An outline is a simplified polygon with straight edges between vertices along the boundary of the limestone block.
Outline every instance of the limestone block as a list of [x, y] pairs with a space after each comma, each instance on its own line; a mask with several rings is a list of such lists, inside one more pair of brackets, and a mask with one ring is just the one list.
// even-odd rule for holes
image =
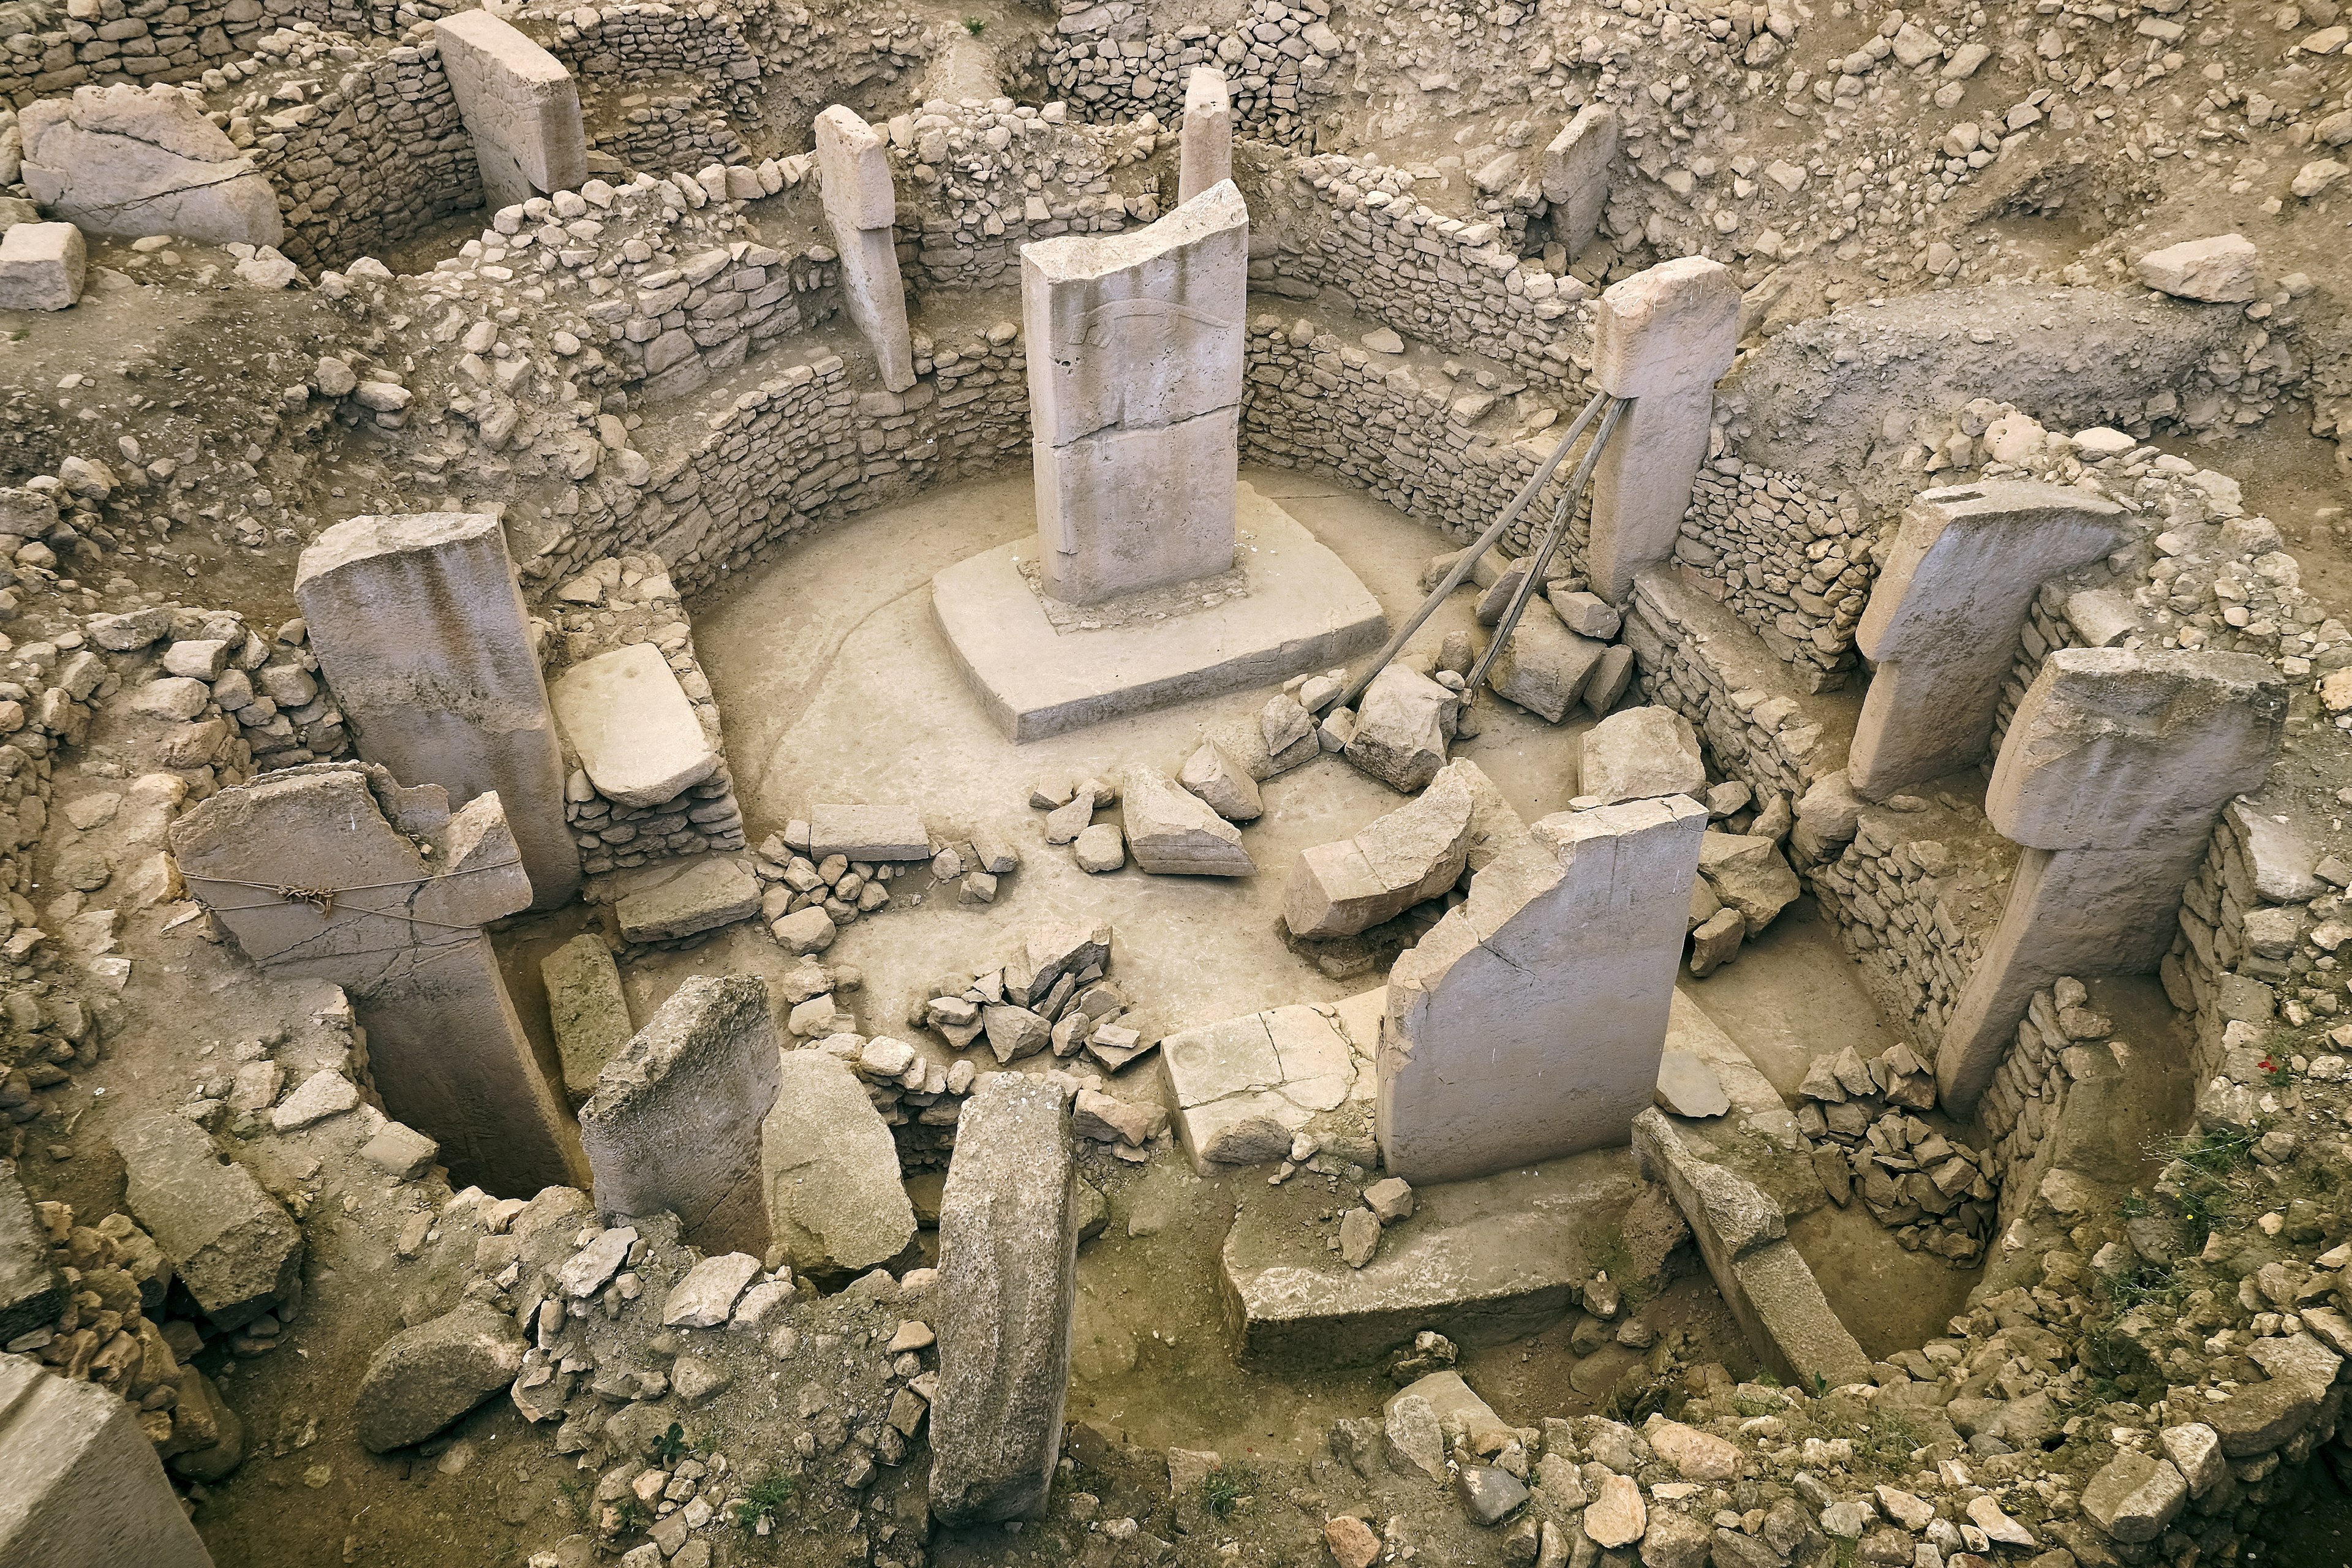
[[1490, 664], [1485, 682], [1496, 694], [1554, 723], [1561, 722], [1577, 702], [1610, 647], [1566, 628], [1547, 603], [1537, 601], [1527, 605], [1510, 640]]
[[599, 1209], [620, 1216], [675, 1212], [686, 1227], [717, 1239], [760, 1238], [761, 1122], [777, 1096], [779, 1045], [765, 984], [753, 976], [689, 977], [604, 1069], [595, 1092], [580, 1112], [580, 1126]]
[[1219, 1166], [1267, 1163], [1287, 1157], [1293, 1135], [1356, 1097], [1362, 1062], [1374, 1045], [1376, 1014], [1361, 1006], [1360, 1038], [1348, 1027], [1348, 1004], [1328, 1008], [1296, 1004], [1164, 1036], [1160, 1047], [1177, 1101], [1177, 1128], [1187, 1154], [1203, 1174]]
[[84, 233], [132, 237], [170, 234], [212, 244], [278, 245], [285, 236], [277, 195], [268, 180], [205, 116], [199, 97], [177, 87], [77, 87], [70, 100], [43, 99], [26, 105], [20, 117], [23, 178], [35, 201], [49, 216], [72, 224]]
[[446, 13], [434, 25], [439, 53], [464, 124], [471, 137], [484, 187], [493, 206], [516, 205], [534, 196], [577, 189], [588, 177], [586, 143], [575, 83], [561, 62], [511, 24], [486, 10]]
[[619, 899], [614, 907], [625, 941], [635, 942], [675, 940], [748, 919], [759, 912], [761, 888], [745, 860], [730, 856], [708, 856], [692, 860], [661, 879]]
[[32, 1568], [77, 1564], [137, 1564], [139, 1568], [213, 1568], [213, 1561], [187, 1517], [131, 1403], [97, 1383], [58, 1377], [28, 1356], [0, 1355], [0, 1473], [8, 1479], [0, 1499], [0, 1561]]
[[0, 309], [57, 310], [72, 307], [81, 295], [86, 268], [86, 249], [80, 231], [70, 223], [23, 223], [10, 226], [0, 238]]
[[1702, 840], [1699, 872], [1721, 903], [1739, 914], [1748, 939], [1759, 933], [1803, 889], [1772, 838], [1708, 831]]
[[1468, 900], [1451, 911], [1391, 969], [1380, 1061], [1377, 1127], [1385, 1166], [1412, 1183], [1453, 1180], [1624, 1142], [1633, 1115], [1650, 1103], [1657, 1078], [1706, 811], [1677, 795], [1551, 816], [1535, 825], [1531, 842], [1499, 856], [1474, 876]]
[[370, 1360], [354, 1400], [356, 1434], [363, 1447], [376, 1454], [421, 1442], [513, 1383], [522, 1367], [526, 1343], [512, 1315], [483, 1301], [467, 1300], [444, 1315], [401, 1330], [385, 1342]]
[[226, 1161], [208, 1132], [177, 1115], [152, 1115], [134, 1120], [114, 1138], [125, 1168], [125, 1202], [139, 1223], [152, 1237], [179, 1280], [218, 1328], [233, 1330], [268, 1310], [299, 1288], [304, 1245], [299, 1228], [248, 1170]]
[[1581, 737], [1578, 795], [1596, 798], [1603, 806], [1632, 800], [1678, 795], [1699, 795], [1706, 789], [1705, 765], [1694, 727], [1675, 710], [1660, 707], [1643, 707], [1623, 710], [1597, 724]]
[[1184, 203], [1232, 176], [1234, 130], [1231, 88], [1223, 72], [1212, 65], [1194, 66], [1187, 79], [1183, 117], [1180, 138], [1179, 203]]
[[1256, 781], [1213, 740], [1205, 740], [1185, 763], [1178, 782], [1228, 821], [1238, 823], [1254, 821], [1263, 814], [1263, 803]]
[[567, 668], [550, 689], [550, 700], [562, 730], [598, 793], [617, 805], [638, 807], [659, 806], [710, 777], [720, 762], [678, 679], [656, 644], [645, 642], [615, 649]]
[[779, 1090], [761, 1129], [760, 1182], [764, 1197], [771, 1259], [827, 1280], [860, 1274], [897, 1258], [914, 1237], [916, 1223], [892, 1135], [860, 1081], [845, 1063], [821, 1050], [783, 1051]]
[[456, 805], [497, 792], [530, 880], [534, 904], [544, 909], [570, 900], [580, 885], [579, 857], [563, 808], [564, 770], [553, 718], [499, 518], [484, 512], [354, 517], [324, 531], [299, 556], [294, 591], [317, 657], [363, 757], [387, 766], [404, 784], [441, 784]]
[[1058, 447], [1033, 442], [1037, 505], [1046, 593], [1069, 604], [1086, 605], [1149, 588], [1227, 572], [1234, 561], [1238, 412], [1237, 404], [1160, 426], [1097, 428]]
[[1460, 763], [1442, 770], [1416, 800], [1376, 820], [1349, 839], [1307, 847], [1294, 860], [1285, 894], [1282, 918], [1294, 936], [1317, 939], [1350, 935], [1398, 915], [1416, 903], [1443, 894], [1458, 881], [1466, 864], [1475, 801]]
[[824, 206], [840, 259], [844, 304], [851, 319], [874, 353], [884, 386], [892, 393], [907, 392], [915, 383], [905, 292], [894, 240], [895, 195], [882, 136], [847, 107], [835, 104], [816, 116], [813, 128]]
[[2033, 596], [2044, 580], [2108, 553], [2131, 535], [2121, 507], [2080, 490], [2033, 481], [1996, 481], [1923, 491], [1907, 507], [1856, 631], [1857, 647], [1877, 665], [1851, 748], [1848, 776], [1856, 793], [1873, 801], [1979, 761], [1987, 748], [2002, 686], [2010, 673]]
[[1998, 831], [2022, 845], [2053, 849], [2136, 847], [2210, 831], [2214, 816], [2231, 796], [2261, 786], [2282, 733], [2287, 699], [2285, 683], [2270, 663], [2252, 655], [2200, 651], [2067, 648], [2053, 652], [2017, 708], [1988, 788], [1985, 813]]
[[909, 806], [817, 804], [811, 808], [809, 855], [820, 862], [828, 856], [840, 854], [854, 861], [881, 861], [898, 862], [930, 859], [932, 848], [919, 809]]
[[1618, 125], [1613, 107], [1596, 103], [1584, 106], [1542, 153], [1540, 178], [1545, 199], [1553, 206], [1552, 232], [1573, 260], [1591, 245], [1609, 195], [1609, 177], [1618, 146]]
[[625, 1047], [634, 1032], [614, 956], [601, 936], [586, 932], [569, 941], [541, 960], [541, 970], [567, 1093], [576, 1103], [593, 1093], [602, 1067]]
[[939, 1380], [931, 1413], [929, 1499], [932, 1515], [950, 1528], [1043, 1515], [1059, 1456], [1076, 1293], [1075, 1166], [1062, 1090], [1040, 1079], [999, 1072], [981, 1080], [966, 1102], [940, 1206], [938, 1305]]
[[1425, 787], [1448, 761], [1445, 720], [1459, 703], [1455, 692], [1402, 665], [1391, 664], [1373, 679], [1359, 704], [1357, 726], [1342, 753], [1360, 770], [1407, 794], [1416, 793]]
[[49, 1237], [12, 1168], [0, 1167], [0, 1344], [55, 1321], [66, 1304], [69, 1294], [64, 1279], [51, 1263]]
[[1245, 876], [1255, 873], [1255, 864], [1243, 846], [1239, 830], [1211, 809], [1204, 801], [1182, 789], [1156, 768], [1136, 768], [1125, 776], [1120, 801], [1128, 850], [1140, 869], [1155, 875]]
[[824, 211], [835, 226], [854, 229], [889, 229], [896, 222], [896, 202], [883, 134], [845, 106], [833, 105], [815, 117], [814, 132]]
[[2240, 303], [2252, 300], [2260, 291], [2259, 251], [2244, 236], [2233, 233], [2174, 245], [2145, 255], [2134, 264], [2135, 274], [2147, 288], [2176, 297], [2199, 301]]
[[2081, 1496], [2084, 1511], [2114, 1539], [2129, 1544], [2155, 1540], [2179, 1515], [2189, 1500], [2189, 1484], [2169, 1459], [2158, 1459], [2135, 1450], [2124, 1449], [2095, 1476]]

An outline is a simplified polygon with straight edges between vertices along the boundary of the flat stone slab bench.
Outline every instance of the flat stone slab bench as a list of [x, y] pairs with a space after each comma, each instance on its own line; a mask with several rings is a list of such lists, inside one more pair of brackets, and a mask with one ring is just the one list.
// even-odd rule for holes
[[[1378, 644], [1389, 630], [1377, 601], [1347, 565], [1284, 510], [1244, 483], [1237, 486], [1237, 527], [1244, 538], [1240, 573], [1246, 592], [1161, 618], [1125, 621], [1108, 614], [1098, 629], [1058, 629], [1019, 564], [1038, 549], [1031, 535], [950, 567], [933, 577], [933, 616], [991, 720], [1016, 744], [1201, 697], [1280, 681], [1301, 671], [1328, 668]], [[1204, 579], [1204, 596], [1232, 578]]]
[[1295, 1004], [1164, 1036], [1160, 1049], [1177, 1102], [1176, 1124], [1181, 1146], [1202, 1175], [1239, 1165], [1270, 1163], [1286, 1158], [1295, 1134], [1303, 1131], [1349, 1158], [1370, 1158], [1369, 1127], [1380, 1019], [1386, 1004], [1384, 985], [1328, 1005]]
[[608, 799], [628, 806], [655, 807], [710, 777], [719, 760], [678, 679], [656, 645], [643, 642], [610, 651], [563, 671], [550, 689], [551, 703], [566, 739], [570, 741], [592, 783]]

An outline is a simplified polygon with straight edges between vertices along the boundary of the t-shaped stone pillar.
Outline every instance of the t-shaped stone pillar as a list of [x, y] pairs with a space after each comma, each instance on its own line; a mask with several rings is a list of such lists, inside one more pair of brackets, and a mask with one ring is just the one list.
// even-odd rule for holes
[[1549, 816], [1474, 876], [1468, 900], [1447, 913], [1391, 970], [1379, 1058], [1377, 1131], [1386, 1169], [1414, 1183], [1453, 1181], [1630, 1141], [1633, 1118], [1653, 1099], [1707, 811], [1679, 795]]
[[1609, 178], [1618, 146], [1618, 123], [1613, 108], [1604, 104], [1585, 105], [1544, 151], [1540, 167], [1542, 191], [1552, 210], [1552, 233], [1572, 259], [1592, 244], [1609, 194]]
[[1060, 237], [1023, 247], [1023, 295], [1041, 564], [1045, 592], [1068, 603], [1087, 605], [1138, 591], [1225, 572], [1234, 566], [1239, 412], [1243, 382], [1249, 218], [1240, 193], [1225, 180], [1144, 228], [1110, 237]]
[[1180, 136], [1179, 202], [1182, 204], [1232, 176], [1234, 132], [1231, 91], [1225, 74], [1212, 65], [1194, 66], [1187, 80], [1183, 120]]
[[362, 756], [410, 783], [439, 784], [460, 805], [486, 792], [497, 792], [529, 874], [534, 907], [545, 909], [569, 902], [580, 886], [579, 854], [565, 816], [562, 752], [537, 654], [498, 516], [483, 513], [433, 512], [401, 516], [358, 516], [327, 529], [299, 558], [295, 589], [311, 643]]
[[170, 828], [171, 851], [190, 888], [256, 963], [276, 974], [330, 980], [351, 994], [365, 1030], [372, 1077], [389, 1113], [437, 1139], [455, 1177], [509, 1196], [533, 1193], [549, 1184], [588, 1185], [576, 1129], [520, 1024], [482, 924], [526, 906], [531, 891], [496, 793], [482, 794], [453, 815], [439, 786], [400, 787], [382, 766], [338, 762], [272, 772], [205, 799]]
[[1987, 750], [2003, 684], [2015, 662], [2022, 627], [2042, 583], [2111, 552], [2131, 536], [2125, 512], [2113, 502], [2074, 489], [2032, 481], [1997, 481], [1922, 491], [1907, 508], [1857, 629], [1857, 646], [1876, 663], [1850, 752], [1847, 773], [1856, 793], [1872, 801], [1977, 763]]
[[1622, 416], [1594, 471], [1588, 569], [1593, 593], [1622, 605], [1637, 574], [1670, 556], [1700, 464], [1706, 457], [1716, 382], [1731, 367], [1738, 344], [1739, 289], [1727, 267], [1703, 258], [1688, 257], [1660, 264], [1613, 285], [1601, 294], [1595, 336], [1593, 379], [1599, 391], [1635, 400]]
[[2215, 816], [2231, 796], [2261, 786], [2282, 730], [2287, 697], [2283, 678], [2262, 658], [2234, 653], [2065, 648], [2051, 654], [2012, 719], [1987, 793], [1986, 816], [1999, 831], [2025, 847], [1998, 926], [1964, 985], [1937, 1049], [1937, 1083], [1946, 1110], [1965, 1116], [1990, 1081], [2032, 994], [2061, 976], [2146, 973], [2158, 967], [2176, 929], [2181, 890], [2205, 856]]
[[844, 300], [850, 318], [876, 354], [884, 385], [893, 393], [908, 391], [915, 383], [904, 288], [895, 247], [895, 190], [882, 135], [852, 110], [837, 103], [815, 117], [814, 131], [824, 210], [841, 259]]
[[511, 24], [488, 11], [476, 9], [449, 13], [434, 24], [439, 53], [463, 121], [473, 141], [481, 178], [492, 207], [509, 205], [562, 190], [576, 190], [588, 177], [587, 151], [576, 85], [562, 63]]

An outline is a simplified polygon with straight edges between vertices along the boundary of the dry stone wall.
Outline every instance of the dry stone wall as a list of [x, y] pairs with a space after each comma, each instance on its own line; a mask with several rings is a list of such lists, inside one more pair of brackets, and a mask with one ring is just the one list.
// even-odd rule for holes
[[583, 96], [583, 116], [591, 127], [591, 147], [625, 169], [671, 170], [739, 162], [744, 157], [744, 144], [725, 113], [709, 105], [707, 93], [699, 84], [680, 83], [673, 92], [647, 91], [639, 83], [625, 81], [614, 98], [611, 89], [600, 96], [592, 88]]
[[1053, 94], [1067, 97], [1090, 119], [1125, 121], [1150, 112], [1171, 123], [1181, 118], [1187, 79], [1194, 66], [1214, 65], [1228, 76], [1237, 133], [1289, 145], [1312, 142], [1321, 105], [1340, 84], [1341, 68], [1353, 51], [1328, 25], [1329, 0], [1251, 0], [1235, 18], [1215, 24], [1189, 18], [1171, 28], [1129, 0], [1064, 0], [1054, 33], [1039, 48], [1035, 65]]
[[1700, 469], [1675, 550], [1675, 559], [1691, 568], [1700, 586], [1731, 607], [1779, 658], [1803, 671], [1816, 690], [1839, 685], [1856, 662], [1853, 638], [1874, 578], [1874, 532], [1857, 503], [1835, 492], [1823, 492], [1799, 474], [1762, 468], [1725, 453]]

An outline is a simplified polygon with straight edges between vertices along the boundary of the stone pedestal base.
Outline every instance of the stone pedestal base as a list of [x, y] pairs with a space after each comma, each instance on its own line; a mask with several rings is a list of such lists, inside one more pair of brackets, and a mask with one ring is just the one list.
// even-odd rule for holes
[[1236, 521], [1241, 542], [1236, 572], [1108, 604], [1049, 608], [1022, 570], [1037, 553], [1034, 538], [1003, 546], [942, 571], [933, 578], [933, 616], [983, 707], [1015, 744], [1228, 690], [1277, 682], [1296, 673], [1336, 665], [1379, 644], [1389, 629], [1378, 604], [1350, 569], [1278, 505], [1243, 483], [1236, 488]]

